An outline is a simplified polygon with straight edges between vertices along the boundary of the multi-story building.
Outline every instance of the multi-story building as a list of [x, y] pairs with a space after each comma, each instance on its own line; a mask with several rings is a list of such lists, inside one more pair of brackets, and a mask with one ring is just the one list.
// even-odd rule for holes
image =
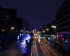
[[[1, 31], [6, 31], [7, 34], [12, 26], [13, 26], [14, 22], [13, 21], [15, 20], [16, 16], [16, 10], [15, 9], [11, 9], [1, 8], [0, 6], [0, 31], [3, 32]], [[12, 22], [13, 22], [13, 23], [12, 24]]]
[[61, 43], [67, 43], [68, 42], [69, 44], [70, 34], [70, 0], [66, 0], [62, 5], [56, 12], [55, 18], [56, 24], [56, 30], [57, 40]]
[[[12, 40], [16, 40], [14, 38], [15, 32], [14, 19], [15, 21], [16, 15], [16, 10], [15, 9], [11, 9], [1, 8], [0, 6], [0, 45], [2, 41], [2, 44], [12, 42]], [[3, 43], [3, 41], [4, 41], [4, 42]]]

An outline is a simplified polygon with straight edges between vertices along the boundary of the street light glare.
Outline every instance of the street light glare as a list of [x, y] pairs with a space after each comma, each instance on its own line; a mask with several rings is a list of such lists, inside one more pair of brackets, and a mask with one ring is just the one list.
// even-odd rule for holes
[[20, 31], [23, 32], [23, 30]]
[[13, 28], [15, 27], [11, 27], [11, 30], [15, 29]]
[[52, 28], [56, 28], [57, 27], [52, 25]]
[[39, 30], [37, 33], [41, 33]]
[[3, 30], [5, 29], [1, 30], [3, 32], [6, 30]]
[[46, 29], [46, 31], [49, 31], [49, 29]]
[[45, 33], [45, 30], [43, 30], [43, 33]]
[[29, 32], [28, 30], [27, 33]]

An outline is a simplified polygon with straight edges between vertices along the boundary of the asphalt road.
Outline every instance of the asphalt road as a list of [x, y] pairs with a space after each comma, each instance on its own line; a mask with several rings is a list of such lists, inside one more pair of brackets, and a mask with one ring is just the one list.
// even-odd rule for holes
[[[32, 51], [31, 53], [32, 55], [31, 56], [63, 56], [61, 54], [49, 45], [48, 41], [44, 40], [42, 40], [41, 39], [40, 44], [37, 39], [34, 39], [32, 49], [31, 47]], [[35, 50], [36, 50], [36, 51], [35, 52]], [[34, 54], [35, 54], [36, 55], [34, 55]]]
[[[69, 47], [68, 49], [66, 44], [64, 44], [65, 46], [64, 47], [58, 46], [58, 45], [51, 42], [52, 41], [47, 41], [46, 39], [42, 39], [39, 43], [38, 40], [39, 39], [34, 39], [33, 42], [31, 49], [31, 55], [28, 55], [28, 56], [70, 56], [69, 52], [70, 53], [69, 49], [70, 51]], [[27, 55], [28, 54], [23, 54], [29, 52], [26, 50], [28, 49], [24, 47], [26, 46], [22, 44], [24, 42], [22, 41], [18, 41], [15, 43], [10, 46], [8, 46], [10, 47], [4, 50], [5, 51], [0, 50], [0, 56], [27, 56]]]

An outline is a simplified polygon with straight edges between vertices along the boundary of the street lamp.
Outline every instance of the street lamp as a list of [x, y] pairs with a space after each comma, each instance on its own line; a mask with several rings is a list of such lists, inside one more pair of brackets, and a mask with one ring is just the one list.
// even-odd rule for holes
[[27, 32], [28, 34], [28, 31]]
[[41, 33], [39, 30], [37, 33]]
[[11, 30], [15, 29], [15, 27], [11, 27]]
[[45, 33], [45, 30], [43, 30], [43, 33]]
[[3, 29], [0, 31], [4, 32], [6, 30]]
[[20, 31], [23, 32], [23, 30]]
[[34, 29], [33, 32], [34, 34]]
[[46, 31], [49, 31], [49, 29], [46, 29]]
[[56, 26], [52, 25], [51, 27], [55, 29], [56, 29]]

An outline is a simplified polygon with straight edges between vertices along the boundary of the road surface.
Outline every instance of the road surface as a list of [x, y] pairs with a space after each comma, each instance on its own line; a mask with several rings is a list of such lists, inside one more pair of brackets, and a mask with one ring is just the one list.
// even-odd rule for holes
[[60, 53], [52, 48], [47, 41], [48, 40], [42, 40], [41, 39], [40, 44], [36, 38], [35, 40], [34, 38], [33, 43], [31, 50], [31, 56], [62, 56]]

